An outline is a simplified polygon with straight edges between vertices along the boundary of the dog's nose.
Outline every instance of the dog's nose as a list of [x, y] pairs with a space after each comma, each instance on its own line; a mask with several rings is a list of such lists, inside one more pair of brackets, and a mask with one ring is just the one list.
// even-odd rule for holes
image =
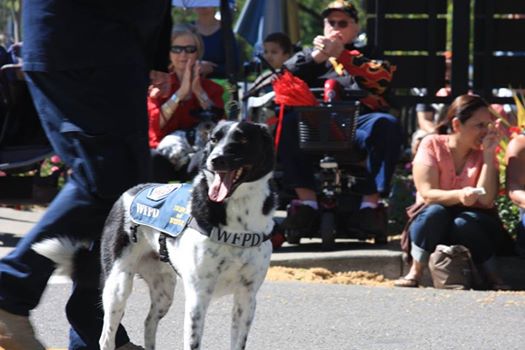
[[212, 164], [214, 168], [219, 169], [225, 168], [227, 165], [227, 161], [226, 157], [222, 156], [215, 156], [211, 161]]

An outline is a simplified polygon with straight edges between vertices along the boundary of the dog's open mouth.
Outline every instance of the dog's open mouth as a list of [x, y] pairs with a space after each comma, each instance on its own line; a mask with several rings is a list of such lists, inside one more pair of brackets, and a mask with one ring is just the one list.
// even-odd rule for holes
[[245, 169], [242, 167], [232, 171], [216, 171], [214, 174], [214, 178], [208, 192], [209, 199], [215, 202], [221, 202], [225, 200], [233, 191], [241, 178], [245, 172]]

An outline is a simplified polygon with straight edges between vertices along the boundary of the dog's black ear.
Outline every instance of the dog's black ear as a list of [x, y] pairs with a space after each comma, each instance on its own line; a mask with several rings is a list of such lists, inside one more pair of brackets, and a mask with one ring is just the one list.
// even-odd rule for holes
[[198, 169], [202, 169], [206, 167], [206, 161], [208, 157], [211, 153], [213, 148], [213, 146], [210, 140], [208, 140], [204, 148], [202, 149], [194, 155], [194, 158], [197, 157], [193, 163], [194, 164], [198, 164]]
[[190, 161], [187, 167], [187, 174], [191, 177], [189, 178], [193, 178], [203, 166], [206, 158], [204, 155], [205, 151], [205, 148], [203, 148], [194, 153], [194, 154], [190, 159]]
[[262, 129], [264, 132], [271, 136], [270, 130], [268, 125], [264, 123], [252, 123]]
[[273, 158], [275, 152], [274, 147], [274, 142], [273, 137], [267, 124], [259, 123], [253, 123], [257, 126], [263, 131], [262, 135], [263, 141], [263, 146], [267, 154], [271, 154]]

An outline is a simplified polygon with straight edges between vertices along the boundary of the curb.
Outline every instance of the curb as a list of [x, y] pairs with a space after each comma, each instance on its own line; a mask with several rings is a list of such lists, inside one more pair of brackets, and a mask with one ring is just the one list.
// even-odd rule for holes
[[[326, 252], [321, 251], [321, 240], [316, 238], [308, 240], [302, 239], [307, 243], [299, 245], [290, 245], [286, 243], [272, 254], [271, 266], [280, 266], [296, 268], [309, 268], [322, 267], [334, 272], [355, 271], [366, 271], [380, 274], [389, 279], [396, 279], [408, 273], [409, 266], [404, 262], [398, 241], [394, 240], [383, 246], [376, 246], [370, 243], [351, 241], [336, 241], [336, 251]], [[501, 256], [495, 258], [496, 267], [504, 281], [511, 286], [513, 290], [525, 290], [525, 259], [517, 256]], [[432, 281], [427, 268], [420, 284], [424, 286], [432, 286]]]

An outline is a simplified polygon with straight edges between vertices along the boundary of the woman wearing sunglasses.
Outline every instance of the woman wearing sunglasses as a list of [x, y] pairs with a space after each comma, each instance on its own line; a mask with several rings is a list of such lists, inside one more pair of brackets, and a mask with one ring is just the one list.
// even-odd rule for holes
[[[151, 181], [166, 182], [185, 176], [184, 172], [178, 172], [189, 160], [188, 153], [188, 145], [187, 135], [194, 133], [196, 127], [203, 121], [209, 121], [209, 116], [214, 121], [222, 117], [224, 104], [222, 98], [223, 88], [212, 81], [203, 77], [199, 60], [203, 56], [204, 48], [202, 40], [192, 27], [185, 25], [178, 25], [173, 28], [171, 39], [170, 60], [170, 87], [168, 96], [163, 96], [160, 90], [156, 88], [150, 88], [148, 100], [149, 128], [149, 144], [152, 151], [153, 172]], [[164, 151], [156, 150], [162, 140], [169, 135], [176, 142], [180, 142], [180, 154], [169, 156]]]

